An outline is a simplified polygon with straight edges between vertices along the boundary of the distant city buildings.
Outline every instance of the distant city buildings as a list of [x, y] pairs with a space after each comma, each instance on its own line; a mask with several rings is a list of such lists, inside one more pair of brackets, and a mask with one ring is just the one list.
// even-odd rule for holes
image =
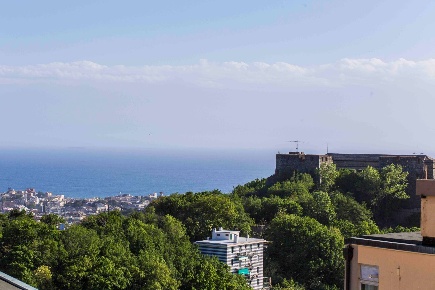
[[267, 241], [263, 239], [245, 237], [241, 237], [239, 231], [226, 230], [219, 228], [218, 230], [213, 229], [211, 238], [210, 239], [195, 242], [199, 247], [200, 252], [205, 255], [215, 256], [222, 262], [226, 264], [230, 267], [230, 271], [234, 274], [244, 275], [249, 285], [254, 289], [269, 289], [269, 279], [263, 276], [263, 252]]
[[135, 196], [128, 194], [120, 194], [116, 196], [112, 196], [103, 198], [87, 198], [83, 199], [67, 198], [63, 195], [56, 195], [50, 192], [38, 192], [34, 189], [30, 188], [23, 190], [15, 190], [10, 188], [5, 192], [0, 195], [0, 213], [6, 213], [14, 209], [25, 210], [26, 212], [33, 213], [36, 219], [40, 219], [43, 215], [50, 214], [56, 214], [63, 217], [69, 223], [75, 223], [79, 222], [87, 216], [96, 214], [112, 210], [140, 210], [145, 208], [151, 201], [164, 195], [162, 192], [143, 196]]

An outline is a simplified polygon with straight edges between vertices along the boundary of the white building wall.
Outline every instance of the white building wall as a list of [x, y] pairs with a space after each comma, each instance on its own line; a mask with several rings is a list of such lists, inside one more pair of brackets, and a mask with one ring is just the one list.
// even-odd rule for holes
[[230, 271], [234, 274], [238, 274], [238, 270], [244, 268], [248, 268], [251, 274], [246, 276], [246, 277], [251, 287], [256, 290], [259, 290], [263, 288], [263, 279], [264, 275], [263, 270], [264, 245], [265, 241], [261, 240], [250, 242], [243, 242], [244, 238], [240, 238], [239, 243], [219, 243], [206, 241], [198, 242], [197, 243], [202, 254], [207, 255], [215, 256], [222, 262], [230, 266]]

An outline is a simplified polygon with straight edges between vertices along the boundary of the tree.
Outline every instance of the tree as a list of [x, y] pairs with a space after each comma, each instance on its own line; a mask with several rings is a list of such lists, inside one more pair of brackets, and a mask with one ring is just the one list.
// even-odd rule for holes
[[328, 191], [332, 189], [338, 176], [339, 176], [339, 173], [336, 168], [336, 164], [332, 163], [322, 163], [319, 168], [317, 173], [318, 173], [320, 180], [319, 186], [319, 190], [328, 192]]
[[363, 204], [358, 203], [355, 199], [350, 196], [345, 195], [337, 191], [330, 193], [330, 195], [336, 214], [336, 218], [333, 222], [334, 226], [340, 229], [343, 236], [347, 237], [363, 235], [379, 233], [379, 228], [373, 220], [371, 211]]
[[41, 222], [46, 224], [52, 227], [56, 228], [56, 227], [60, 225], [58, 224], [65, 223], [65, 219], [55, 214], [50, 214], [46, 215], [43, 215], [40, 220]]
[[336, 218], [336, 214], [333, 205], [329, 196], [326, 192], [316, 191], [310, 194], [305, 194], [300, 196], [295, 200], [303, 207], [303, 215], [311, 217], [315, 219], [319, 222], [325, 225], [331, 225], [332, 221]]
[[27, 213], [25, 210], [13, 209], [8, 213], [8, 218], [11, 220], [21, 218], [31, 218], [33, 217], [33, 213]]
[[140, 287], [137, 289], [150, 290], [175, 290], [179, 288], [180, 282], [176, 280], [173, 276], [173, 274], [163, 259], [157, 255], [143, 251], [138, 255], [139, 268], [142, 272], [140, 283], [135, 283]]
[[294, 215], [288, 215], [284, 214], [276, 217], [271, 223], [267, 233], [267, 238], [272, 242], [266, 251], [274, 264], [274, 280], [279, 282], [284, 279], [292, 279], [297, 282], [302, 284], [308, 289], [320, 289], [326, 286], [334, 286], [341, 287], [342, 283], [344, 262], [342, 254], [342, 249], [344, 245], [343, 238], [337, 229], [324, 226], [315, 220], [309, 217], [301, 217]]
[[287, 279], [283, 279], [283, 280], [278, 286], [274, 286], [273, 289], [280, 290], [305, 290], [305, 287], [304, 287], [293, 280], [292, 279], [288, 280]]
[[39, 267], [34, 271], [35, 281], [36, 284], [39, 290], [49, 290], [54, 289], [54, 286], [52, 280], [52, 273], [50, 267], [44, 265]]
[[79, 225], [76, 225], [63, 232], [62, 239], [63, 245], [67, 255], [61, 262], [55, 279], [59, 288], [64, 289], [89, 289], [89, 280], [92, 273], [92, 270], [98, 259], [100, 251], [101, 243], [100, 239], [95, 231], [90, 229], [85, 228]]
[[147, 210], [155, 210], [156, 213], [162, 216], [169, 214], [181, 221], [185, 225], [187, 234], [190, 236], [191, 241], [195, 241], [204, 239], [209, 236], [213, 228], [222, 227], [236, 230], [240, 230], [244, 233], [249, 233], [253, 221], [245, 212], [242, 204], [240, 200], [217, 191], [192, 194], [191, 192], [184, 195], [172, 195], [154, 200]]
[[95, 230], [99, 236], [108, 235], [113, 235], [118, 237], [122, 239], [123, 231], [123, 224], [125, 217], [118, 211], [112, 211], [108, 212], [104, 212], [97, 215], [92, 215], [85, 218], [81, 223], [82, 226], [91, 229]]
[[389, 224], [391, 218], [395, 211], [400, 208], [400, 201], [404, 199], [408, 199], [409, 197], [406, 192], [406, 189], [408, 185], [407, 179], [408, 173], [403, 171], [401, 165], [391, 164], [381, 169], [380, 173], [381, 181], [381, 186], [379, 192], [373, 200], [374, 210], [375, 215], [385, 224]]
[[346, 195], [350, 195], [352, 196], [357, 188], [359, 181], [360, 183], [360, 178], [356, 170], [352, 169], [339, 169], [338, 171], [338, 175], [336, 179], [335, 184], [336, 189]]
[[39, 226], [37, 222], [32, 219], [24, 212], [17, 212], [12, 214], [15, 216], [4, 226], [1, 242], [0, 269], [8, 274], [29, 284], [35, 285], [33, 274], [35, 267], [35, 248], [34, 244], [38, 237], [38, 232]]
[[228, 266], [221, 262], [215, 257], [210, 257], [202, 256], [198, 258], [198, 261], [195, 265], [195, 275], [191, 281], [188, 288], [183, 288], [185, 289], [218, 290], [222, 289], [231, 290], [247, 290], [252, 289], [247, 283], [244, 277], [240, 275], [230, 274]]
[[288, 181], [278, 182], [271, 186], [267, 191], [267, 195], [270, 196], [278, 196], [283, 198], [286, 197], [291, 197], [295, 196], [302, 195], [309, 192], [309, 188], [307, 187], [305, 183], [296, 181], [286, 180]]
[[231, 194], [240, 197], [246, 197], [254, 195], [261, 195], [265, 190], [267, 181], [266, 177], [261, 179], [256, 179], [245, 184], [236, 186]]
[[296, 201], [289, 198], [282, 198], [275, 196], [260, 198], [251, 196], [242, 200], [244, 205], [245, 211], [254, 219], [257, 224], [267, 224], [279, 213], [284, 213], [302, 215], [302, 208]]
[[346, 171], [341, 171], [338, 184], [343, 187], [339, 189], [343, 192], [351, 191], [357, 201], [368, 205], [373, 213], [377, 223], [385, 226], [391, 224], [391, 219], [395, 212], [400, 209], [401, 201], [409, 197], [406, 193], [406, 189], [408, 185], [407, 180], [408, 173], [403, 171], [400, 165], [391, 164], [379, 170], [369, 166], [363, 170], [358, 172]]

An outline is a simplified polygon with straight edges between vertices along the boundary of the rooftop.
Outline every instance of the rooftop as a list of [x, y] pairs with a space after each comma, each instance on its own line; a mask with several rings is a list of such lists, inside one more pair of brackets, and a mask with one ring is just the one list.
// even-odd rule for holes
[[435, 254], [435, 247], [427, 246], [423, 246], [422, 243], [423, 238], [420, 232], [407, 232], [403, 233], [396, 233], [382, 234], [366, 235], [359, 237], [353, 237], [346, 239], [345, 244], [354, 244], [388, 249], [405, 251], [422, 253], [431, 254]]
[[263, 239], [253, 238], [249, 238], [249, 236], [245, 237], [241, 237], [240, 235], [240, 231], [226, 230], [225, 230], [221, 227], [218, 229], [214, 228], [212, 231], [212, 237], [207, 239], [207, 240], [198, 241], [195, 243], [208, 244], [212, 244], [231, 245], [235, 246], [236, 245], [256, 243], [263, 242], [267, 242]]
[[6, 274], [7, 273], [0, 272], [0, 289], [7, 290], [13, 290], [17, 289], [26, 290], [37, 290], [37, 289], [21, 281]]
[[214, 244], [220, 244], [229, 246], [234, 245], [232, 246], [238, 245], [256, 243], [260, 243], [258, 242], [264, 243], [267, 241], [263, 239], [253, 238], [239, 237], [237, 242], [236, 242], [233, 240], [213, 240], [213, 239], [198, 241], [195, 243]]

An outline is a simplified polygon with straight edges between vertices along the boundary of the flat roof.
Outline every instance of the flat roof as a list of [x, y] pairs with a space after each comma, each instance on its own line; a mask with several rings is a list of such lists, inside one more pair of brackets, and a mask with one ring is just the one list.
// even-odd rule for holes
[[407, 232], [403, 233], [396, 233], [382, 234], [366, 235], [359, 237], [352, 237], [345, 240], [345, 244], [354, 244], [381, 248], [413, 252], [429, 254], [435, 254], [435, 247], [427, 246], [423, 246], [422, 243], [423, 238], [422, 237], [421, 232]]
[[13, 277], [6, 274], [7, 273], [0, 272], [0, 283], [3, 282], [9, 285], [10, 285], [10, 287], [7, 286], [2, 284], [2, 287], [8, 287], [7, 289], [13, 289], [32, 290], [39, 290]]
[[216, 233], [230, 233], [239, 235], [240, 231], [230, 230], [217, 230], [213, 232]]
[[197, 241], [194, 243], [209, 244], [220, 244], [230, 246], [234, 246], [247, 244], [262, 243], [266, 243], [267, 241], [263, 239], [253, 238], [239, 237], [237, 243], [232, 240], [215, 240], [209, 239], [211, 240], [205, 240]]

